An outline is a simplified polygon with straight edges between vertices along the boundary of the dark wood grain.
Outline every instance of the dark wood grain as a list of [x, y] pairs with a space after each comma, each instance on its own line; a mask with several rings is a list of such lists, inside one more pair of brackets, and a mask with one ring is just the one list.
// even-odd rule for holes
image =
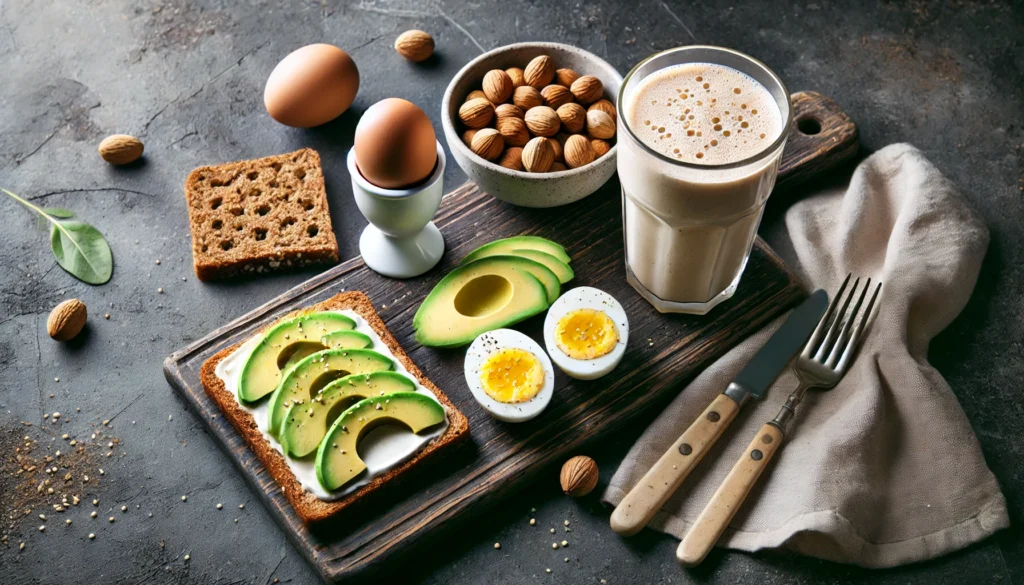
[[[660, 315], [627, 285], [624, 272], [619, 185], [614, 179], [592, 196], [572, 205], [546, 211], [505, 205], [467, 183], [446, 196], [435, 221], [446, 237], [447, 250], [440, 266], [422, 277], [401, 281], [384, 278], [367, 269], [357, 257], [308, 281], [166, 358], [164, 369], [168, 379], [222, 445], [295, 544], [328, 583], [378, 573], [395, 552], [404, 551], [440, 529], [481, 510], [593, 439], [611, 434], [651, 408], [661, 405], [706, 365], [804, 296], [801, 285], [770, 248], [758, 238], [736, 296], [705, 316]], [[288, 311], [318, 302], [344, 290], [362, 290], [372, 299], [382, 318], [412, 358], [470, 419], [471, 443], [439, 465], [418, 471], [414, 480], [395, 487], [355, 512], [314, 530], [302, 524], [262, 465], [204, 392], [198, 379], [201, 364], [219, 350], [244, 339]], [[555, 398], [541, 417], [519, 425], [496, 422], [473, 401], [463, 379], [463, 350], [438, 350], [417, 345], [413, 337], [412, 316], [425, 293], [466, 253], [484, 241], [517, 234], [538, 234], [563, 243], [572, 257], [577, 279], [568, 286], [595, 285], [619, 299], [630, 320], [631, 336], [623, 361], [612, 374], [593, 382], [574, 382], [557, 371]], [[815, 117], [823, 131], [813, 135], [794, 133], [783, 156], [779, 184], [793, 184], [838, 165], [856, 152], [856, 128], [831, 100], [815, 94], [795, 94], [796, 120]], [[542, 317], [536, 317], [516, 327], [540, 340]]]

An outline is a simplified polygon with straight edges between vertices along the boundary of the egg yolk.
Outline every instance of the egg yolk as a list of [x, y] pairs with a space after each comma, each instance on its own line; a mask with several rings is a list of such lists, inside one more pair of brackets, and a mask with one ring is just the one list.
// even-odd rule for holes
[[568, 313], [559, 320], [555, 329], [555, 343], [561, 351], [571, 358], [579, 360], [590, 360], [609, 354], [615, 347], [619, 339], [618, 331], [612, 319], [604, 312], [592, 309], [579, 309]]
[[480, 377], [482, 388], [486, 394], [496, 401], [504, 403], [519, 403], [531, 400], [538, 394], [544, 385], [545, 373], [542, 365], [535, 355], [525, 350], [517, 348], [504, 348], [490, 355], [482, 366]]

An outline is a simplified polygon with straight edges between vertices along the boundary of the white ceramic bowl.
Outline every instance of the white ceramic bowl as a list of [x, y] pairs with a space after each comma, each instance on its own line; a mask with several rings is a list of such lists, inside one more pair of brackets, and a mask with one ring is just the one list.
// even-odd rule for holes
[[458, 109], [471, 91], [480, 88], [484, 75], [492, 69], [523, 68], [534, 57], [545, 54], [551, 56], [557, 68], [569, 67], [581, 75], [592, 75], [600, 79], [604, 87], [604, 97], [614, 103], [623, 78], [610, 64], [593, 54], [567, 44], [530, 42], [513, 44], [484, 53], [466, 65], [451, 81], [444, 95], [442, 105], [442, 123], [448, 145], [456, 162], [470, 178], [484, 190], [499, 199], [520, 206], [539, 208], [555, 207], [583, 199], [601, 187], [616, 171], [617, 145], [613, 145], [609, 152], [588, 165], [563, 171], [546, 173], [531, 173], [511, 170], [477, 156], [461, 140], [462, 127], [458, 119]]

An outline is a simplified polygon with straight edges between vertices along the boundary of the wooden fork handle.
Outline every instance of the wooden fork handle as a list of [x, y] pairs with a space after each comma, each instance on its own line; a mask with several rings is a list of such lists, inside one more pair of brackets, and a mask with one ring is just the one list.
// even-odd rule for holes
[[714, 444], [739, 411], [740, 405], [726, 394], [720, 394], [704, 411], [629, 492], [612, 513], [610, 521], [613, 531], [626, 537], [635, 534], [647, 525], [657, 512], [671, 496]]
[[677, 549], [677, 560], [685, 566], [695, 566], [703, 560], [716, 543], [745, 500], [754, 485], [780, 446], [784, 437], [783, 432], [775, 425], [768, 423], [763, 426], [714, 494], [684, 538]]

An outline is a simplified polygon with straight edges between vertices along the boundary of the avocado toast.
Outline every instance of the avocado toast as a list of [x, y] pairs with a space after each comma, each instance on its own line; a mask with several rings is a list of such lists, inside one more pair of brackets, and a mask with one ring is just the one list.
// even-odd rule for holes
[[415, 382], [431, 393], [444, 408], [447, 418], [447, 425], [439, 435], [430, 439], [423, 447], [409, 458], [368, 478], [367, 482], [335, 499], [322, 499], [304, 487], [286, 458], [264, 435], [251, 411], [247, 410], [227, 387], [217, 372], [218, 365], [238, 350], [246, 341], [220, 351], [203, 364], [200, 375], [205, 390], [264, 465], [303, 521], [309, 523], [328, 519], [408, 472], [437, 453], [446, 450], [468, 436], [468, 420], [451, 402], [446, 395], [427, 378], [404, 352], [375, 311], [368, 297], [360, 292], [346, 292], [302, 310], [286, 315], [257, 334], [261, 336], [289, 319], [318, 312], [349, 310], [362, 318], [373, 331], [395, 360]]

